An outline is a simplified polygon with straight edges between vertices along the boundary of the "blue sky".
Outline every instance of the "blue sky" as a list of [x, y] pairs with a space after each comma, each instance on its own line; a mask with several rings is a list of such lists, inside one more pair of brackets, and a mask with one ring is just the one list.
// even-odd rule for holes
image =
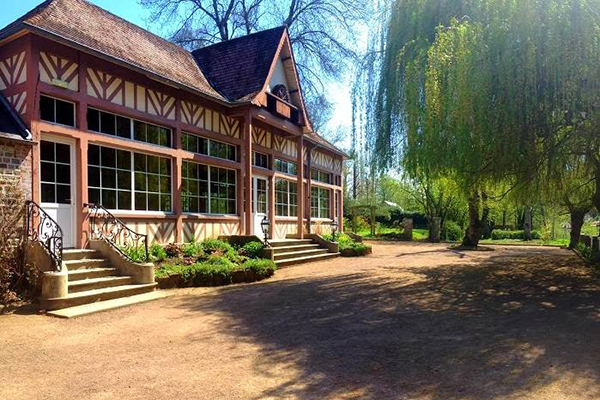
[[[349, 129], [350, 125], [351, 111], [350, 91], [351, 79], [347, 82], [335, 83], [331, 83], [327, 91], [335, 106], [334, 114], [332, 119], [328, 125], [328, 129], [332, 130], [343, 129]], [[90, 0], [95, 4], [127, 20], [147, 29], [151, 28], [146, 23], [145, 19], [148, 15], [144, 8], [138, 4], [137, 0]], [[2, 3], [2, 11], [0, 14], [0, 27], [4, 27], [43, 2], [43, 0], [0, 0]], [[347, 140], [343, 145], [348, 147], [349, 141]]]

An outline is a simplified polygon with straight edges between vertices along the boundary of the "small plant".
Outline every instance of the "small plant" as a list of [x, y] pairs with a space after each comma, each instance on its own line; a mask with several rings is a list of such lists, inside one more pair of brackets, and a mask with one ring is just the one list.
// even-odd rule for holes
[[241, 247], [239, 251], [240, 255], [245, 256], [252, 259], [256, 259], [260, 258], [261, 253], [264, 248], [264, 244], [260, 242], [254, 241], [252, 242], [246, 243], [245, 245]]
[[242, 265], [243, 269], [252, 271], [258, 275], [269, 276], [273, 274], [277, 267], [274, 261], [266, 259], [251, 259], [247, 261]]
[[234, 248], [228, 243], [217, 239], [206, 239], [203, 243], [204, 250], [209, 255], [215, 252], [221, 252], [221, 254], [226, 254], [229, 252], [235, 252]]
[[181, 246], [174, 243], [169, 243], [165, 248], [166, 256], [169, 258], [177, 258], [181, 257], [182, 253], [182, 251]]
[[464, 231], [456, 222], [452, 221], [446, 221], [444, 224], [444, 231], [442, 236], [445, 240], [454, 242], [455, 241], [460, 241], [464, 235]]
[[200, 258], [204, 256], [205, 252], [202, 244], [197, 242], [191, 242], [183, 245], [181, 250], [184, 257], [191, 258]]
[[165, 249], [160, 244], [156, 243], [155, 243], [151, 245], [149, 250], [150, 256], [151, 261], [161, 262], [165, 260], [167, 258], [167, 254]]
[[133, 261], [139, 263], [143, 263], [147, 261], [146, 256], [146, 249], [144, 245], [139, 245], [141, 246], [134, 246], [122, 247], [122, 249], [123, 253]]

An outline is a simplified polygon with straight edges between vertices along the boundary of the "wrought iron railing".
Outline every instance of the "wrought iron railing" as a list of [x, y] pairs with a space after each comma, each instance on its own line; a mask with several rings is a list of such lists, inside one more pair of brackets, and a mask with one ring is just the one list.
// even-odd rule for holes
[[89, 209], [89, 222], [91, 239], [95, 240], [104, 239], [114, 248], [125, 257], [131, 261], [136, 261], [126, 253], [128, 249], [132, 249], [139, 250], [142, 246], [145, 253], [145, 261], [149, 260], [148, 243], [147, 235], [141, 234], [134, 231], [129, 228], [120, 220], [113, 215], [102, 205], [91, 203], [87, 203], [83, 205]]
[[32, 201], [26, 201], [26, 219], [27, 239], [33, 241], [39, 242], [49, 253], [54, 263], [54, 270], [58, 272], [62, 271], [63, 247], [63, 231], [56, 221], [42, 209], [39, 205]]

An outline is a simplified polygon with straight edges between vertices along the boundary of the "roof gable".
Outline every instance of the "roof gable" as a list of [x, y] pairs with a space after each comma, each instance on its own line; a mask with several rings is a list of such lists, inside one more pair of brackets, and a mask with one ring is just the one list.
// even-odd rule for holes
[[192, 54], [206, 77], [213, 87], [221, 94], [231, 102], [251, 100], [263, 90], [269, 74], [282, 37], [285, 31], [285, 27], [278, 27], [249, 35], [218, 43], [195, 50]]
[[41, 33], [61, 38], [156, 75], [167, 80], [183, 85], [219, 100], [224, 100], [209, 84], [191, 54], [184, 49], [85, 0], [48, 0], [2, 30], [3, 34], [9, 34], [16, 29], [25, 27]]

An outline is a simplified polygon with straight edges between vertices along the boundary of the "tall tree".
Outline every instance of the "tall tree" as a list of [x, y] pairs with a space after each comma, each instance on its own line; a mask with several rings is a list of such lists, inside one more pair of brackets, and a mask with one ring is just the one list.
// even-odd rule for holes
[[166, 27], [166, 34], [175, 42], [191, 50], [199, 47], [245, 35], [261, 30], [283, 25], [288, 26], [302, 85], [306, 96], [312, 99], [311, 117], [316, 119], [322, 111], [331, 107], [319, 97], [325, 95], [327, 79], [339, 79], [356, 57], [356, 38], [362, 23], [366, 20], [371, 3], [367, 0], [139, 0], [140, 4], [151, 10], [150, 22]]

